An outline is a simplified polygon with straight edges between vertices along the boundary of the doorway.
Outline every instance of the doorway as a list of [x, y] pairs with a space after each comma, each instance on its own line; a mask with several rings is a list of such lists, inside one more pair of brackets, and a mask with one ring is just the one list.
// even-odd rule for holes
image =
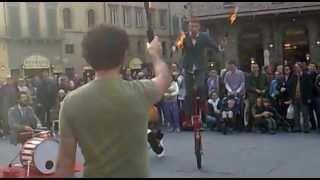
[[306, 28], [302, 27], [296, 27], [294, 28], [290, 28], [286, 29], [284, 36], [283, 52], [284, 57], [283, 58], [291, 65], [297, 62], [301, 61], [306, 62], [308, 61], [307, 56], [308, 53], [309, 55], [309, 50], [308, 33]]
[[239, 39], [238, 47], [239, 57], [239, 63], [240, 69], [246, 72], [250, 72], [250, 64], [253, 62], [257, 63], [261, 68], [264, 64], [263, 46], [262, 41], [262, 35], [260, 31], [261, 30], [256, 29], [254, 30], [250, 29], [248, 30], [241, 31], [244, 32], [240, 34]]

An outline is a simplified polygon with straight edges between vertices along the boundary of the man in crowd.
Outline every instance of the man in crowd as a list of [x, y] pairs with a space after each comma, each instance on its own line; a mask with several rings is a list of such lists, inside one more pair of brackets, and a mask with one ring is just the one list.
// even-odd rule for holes
[[225, 88], [227, 92], [227, 96], [236, 96], [240, 98], [240, 103], [241, 107], [240, 114], [241, 117], [237, 117], [236, 128], [236, 129], [241, 130], [243, 127], [244, 129], [243, 114], [244, 110], [243, 103], [242, 104], [245, 94], [245, 73], [238, 69], [235, 62], [231, 60], [231, 61], [228, 62], [228, 70], [226, 73], [224, 78]]
[[305, 133], [309, 133], [309, 125], [310, 121], [309, 106], [310, 106], [313, 92], [313, 84], [311, 76], [306, 72], [306, 69], [303, 69], [301, 63], [297, 63], [294, 65], [295, 69], [295, 74], [288, 87], [290, 98], [293, 104], [295, 113], [295, 125], [294, 132], [299, 132], [302, 130], [300, 122], [300, 113], [302, 113], [303, 117], [303, 129]]
[[15, 144], [19, 143], [17, 137], [18, 137], [18, 133], [25, 132], [31, 132], [36, 128], [38, 123], [39, 123], [39, 120], [34, 111], [32, 107], [28, 105], [28, 102], [29, 98], [27, 93], [25, 92], [19, 92], [17, 100], [18, 98], [17, 104], [9, 109], [8, 114], [8, 121], [10, 129], [10, 143]]
[[315, 81], [316, 95], [315, 99], [316, 103], [316, 110], [317, 115], [318, 129], [319, 133], [320, 131], [320, 72], [316, 77]]
[[316, 130], [317, 127], [316, 120], [317, 122], [316, 118], [320, 118], [317, 114], [319, 114], [320, 113], [316, 112], [316, 102], [317, 92], [315, 84], [317, 73], [316, 65], [314, 63], [310, 63], [307, 68], [307, 74], [310, 76], [311, 80], [313, 83], [312, 89], [313, 89], [311, 101], [309, 108], [310, 119], [311, 125], [311, 130]]
[[16, 104], [17, 100], [17, 96], [18, 90], [16, 86], [14, 85], [14, 81], [12, 77], [7, 77], [5, 85], [1, 87], [0, 92], [0, 109], [1, 107], [0, 115], [2, 120], [1, 124], [2, 124], [3, 131], [3, 135], [5, 136], [9, 135], [8, 113], [9, 108], [10, 108]]
[[155, 76], [152, 80], [146, 80], [126, 81], [121, 79], [120, 72], [121, 66], [126, 62], [128, 57], [129, 37], [125, 31], [115, 26], [109, 25], [99, 25], [88, 32], [85, 36], [82, 43], [83, 55], [86, 60], [93, 68], [96, 74], [96, 79], [81, 87], [69, 93], [65, 98], [62, 105], [60, 113], [61, 137], [59, 154], [56, 177], [72, 177], [77, 145], [79, 144], [85, 160], [84, 177], [145, 177], [149, 176], [148, 165], [147, 140], [148, 109], [154, 104], [159, 101], [170, 85], [171, 77], [167, 66], [161, 57], [162, 53], [161, 44], [158, 37], [155, 37], [148, 48], [154, 68]]
[[[248, 109], [252, 109], [251, 108], [255, 103], [257, 97], [263, 97], [266, 95], [268, 84], [266, 75], [260, 71], [259, 65], [256, 63], [252, 63], [251, 66], [251, 72], [248, 76], [246, 81], [247, 85], [247, 91], [248, 95], [249, 105]], [[252, 123], [251, 122], [252, 119], [250, 115], [252, 113], [247, 113], [248, 117], [249, 123], [248, 121], [249, 129], [250, 131]]]
[[42, 75], [42, 79], [38, 87], [37, 92], [37, 99], [39, 104], [38, 105], [40, 108], [40, 117], [39, 117], [43, 126], [48, 127], [46, 128], [51, 129], [52, 125], [51, 119], [50, 116], [50, 112], [51, 108], [55, 106], [58, 89], [57, 91], [57, 84], [55, 81], [55, 80], [50, 79], [48, 71], [44, 71]]
[[220, 89], [219, 87], [220, 83], [219, 79], [220, 80], [219, 76], [216, 70], [210, 70], [208, 76], [207, 84], [208, 86], [208, 93], [213, 92], [211, 91], [215, 91], [218, 94], [220, 94]]

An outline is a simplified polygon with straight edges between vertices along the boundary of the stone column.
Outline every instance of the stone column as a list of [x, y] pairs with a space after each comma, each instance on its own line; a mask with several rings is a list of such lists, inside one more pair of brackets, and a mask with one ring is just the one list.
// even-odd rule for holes
[[273, 33], [274, 43], [274, 47], [273, 51], [274, 55], [273, 56], [274, 58], [273, 63], [276, 64], [282, 64], [283, 58], [283, 46], [284, 30], [282, 26], [281, 27], [281, 22], [276, 22], [278, 21], [273, 20], [272, 25]]
[[28, 2], [20, 2], [20, 15], [21, 29], [21, 33], [22, 37], [26, 37], [30, 35], [29, 30], [29, 22], [27, 9], [27, 5], [26, 3]]
[[[262, 38], [263, 42], [262, 41], [263, 47], [263, 51], [268, 50], [270, 54], [269, 59], [270, 64], [274, 64], [274, 47], [275, 46], [271, 47], [268, 45], [273, 44], [274, 46], [274, 42], [273, 38], [272, 33], [271, 23], [263, 22], [261, 25], [262, 34]], [[266, 65], [265, 63], [264, 65]]]
[[39, 9], [39, 19], [40, 31], [41, 37], [47, 37], [48, 33], [47, 28], [48, 28], [47, 23], [51, 23], [49, 22], [47, 22], [45, 3], [44, 2], [40, 2], [38, 7]]
[[316, 62], [319, 63], [320, 61], [320, 46], [318, 46], [317, 47], [316, 42], [320, 40], [319, 31], [319, 27], [316, 21], [312, 18], [308, 18], [306, 24], [308, 31], [309, 49], [309, 51], [311, 59], [312, 62]]

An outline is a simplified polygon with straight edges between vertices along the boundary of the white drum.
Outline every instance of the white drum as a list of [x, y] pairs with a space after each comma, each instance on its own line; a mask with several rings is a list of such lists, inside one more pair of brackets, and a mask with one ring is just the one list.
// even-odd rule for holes
[[21, 164], [25, 167], [27, 167], [30, 163], [30, 167], [35, 169], [44, 174], [51, 174], [55, 172], [56, 168], [56, 161], [58, 157], [59, 143], [57, 140], [50, 138], [52, 139], [34, 137], [26, 142], [23, 146], [20, 152], [20, 158]]

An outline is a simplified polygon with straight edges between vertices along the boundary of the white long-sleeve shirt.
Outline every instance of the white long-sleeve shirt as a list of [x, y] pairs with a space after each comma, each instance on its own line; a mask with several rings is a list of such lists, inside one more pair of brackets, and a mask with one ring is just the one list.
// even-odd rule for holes
[[[168, 101], [175, 101], [177, 100], [177, 96], [179, 92], [179, 90], [178, 83], [176, 81], [172, 81], [169, 88], [168, 89], [167, 93], [165, 94], [165, 100]], [[167, 97], [166, 95], [167, 94]]]

